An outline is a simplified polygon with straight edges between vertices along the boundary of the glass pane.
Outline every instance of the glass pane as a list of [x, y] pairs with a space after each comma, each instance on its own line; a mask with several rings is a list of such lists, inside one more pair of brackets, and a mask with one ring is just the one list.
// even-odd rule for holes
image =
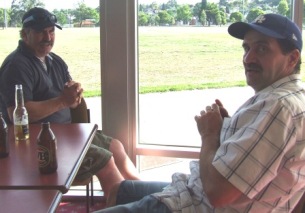
[[[45, 0], [44, 2], [47, 9], [57, 15], [58, 21], [63, 28], [63, 30], [56, 30], [56, 41], [52, 51], [54, 52], [63, 58], [67, 64], [71, 75], [74, 80], [81, 83], [84, 90], [84, 95], [86, 99], [87, 106], [90, 110], [90, 117], [91, 123], [97, 123], [100, 130], [102, 128], [101, 115], [101, 93], [100, 46], [100, 39], [99, 16], [94, 15], [99, 13], [99, 0], [81, 1], [76, 0], [61, 2], [58, 0]], [[80, 27], [80, 20], [82, 20], [82, 27]], [[79, 12], [79, 16], [73, 15]], [[86, 13], [84, 9], [87, 9], [87, 14], [81, 14]], [[89, 17], [87, 18], [78, 18], [81, 17]], [[98, 18], [94, 20], [92, 17]], [[83, 7], [83, 10], [79, 9]]]
[[[205, 106], [212, 103], [216, 97], [220, 99], [225, 95], [221, 90], [205, 91], [207, 90], [196, 90], [197, 88], [203, 88], [219, 84], [219, 82], [230, 83], [231, 80], [238, 84], [243, 83], [244, 79], [240, 57], [242, 51], [239, 44], [240, 42], [234, 39], [227, 42], [230, 38], [227, 33], [227, 26], [202, 26], [197, 18], [192, 15], [188, 22], [179, 21], [175, 21], [164, 23], [161, 22], [157, 23], [153, 22], [148, 24], [150, 26], [139, 26], [139, 60], [140, 98], [140, 143], [149, 144], [188, 146], [200, 146], [201, 142], [196, 127], [194, 116], [200, 112]], [[168, 11], [172, 13], [172, 19], [183, 5], [191, 11], [196, 9], [195, 4], [189, 5], [184, 5], [182, 1], [177, 1], [177, 5], [173, 4], [164, 4], [160, 1], [155, 1], [158, 3], [143, 6], [139, 0], [139, 20], [142, 13], [149, 13], [150, 19], [157, 20], [162, 15], [160, 11]], [[180, 91], [170, 92], [170, 90], [185, 90], [183, 89], [196, 89], [189, 91]], [[154, 92], [151, 93], [144, 93], [150, 89]], [[222, 62], [231, 61], [229, 65]], [[138, 25], [143, 25], [140, 21]], [[229, 80], [226, 76], [230, 76]]]
[[189, 162], [194, 159], [184, 159], [178, 158], [147, 156], [139, 156], [139, 160], [140, 164], [138, 166], [140, 172], [140, 176], [142, 180], [155, 181], [160, 181], [171, 182], [171, 177], [173, 173], [178, 172], [186, 173], [186, 174], [190, 173], [189, 168]]
[[[54, 52], [62, 57], [68, 65], [70, 73], [74, 81], [80, 82], [84, 90], [85, 99], [87, 104], [87, 106], [90, 110], [90, 119], [91, 123], [97, 123], [100, 130], [102, 128], [101, 115], [101, 87], [100, 56], [100, 31], [97, 27], [95, 28], [65, 28], [61, 31], [57, 30], [56, 33], [56, 43], [53, 49]], [[96, 97], [89, 97], [93, 95]]]
[[[227, 32], [228, 25], [237, 20], [252, 21], [259, 13], [275, 13], [284, 12], [291, 18], [291, 3], [281, 9], [276, 1], [248, 1], [244, 0], [236, 1], [207, 1], [206, 5], [202, 7], [201, 1], [186, 1], [178, 0], [164, 1], [160, 0], [156, 1], [138, 0], [139, 68], [139, 115], [140, 139], [139, 143], [144, 144], [199, 147], [201, 143], [194, 118], [204, 108], [214, 102], [216, 98], [221, 100], [232, 115], [239, 106], [254, 94], [251, 88], [246, 86], [242, 61], [243, 51], [241, 47], [242, 41], [231, 37]], [[201, 7], [205, 8], [206, 13], [200, 13]]]
[[[43, 0], [45, 8], [56, 15], [59, 24], [63, 26], [63, 30], [56, 29], [56, 33], [55, 44], [52, 51], [64, 59], [68, 66], [73, 80], [80, 82], [84, 90], [84, 94], [86, 97], [91, 96], [97, 96], [100, 100], [101, 89], [100, 52], [100, 29], [98, 24], [94, 25], [96, 26], [83, 24], [82, 27], [78, 27], [81, 19], [83, 21], [88, 18], [95, 23], [99, 23], [99, 0], [87, 0], [83, 1], [73, 0], [69, 1], [51, 0]], [[0, 36], [0, 44], [1, 48], [0, 57], [0, 62], [2, 63], [6, 56], [17, 47], [20, 36], [19, 32], [21, 28], [21, 16], [22, 18], [24, 8], [22, 6], [24, 2], [0, 1], [0, 12], [4, 17], [0, 17], [0, 27], [1, 31]], [[102, 128], [101, 123], [101, 112], [100, 101], [95, 101], [96, 99], [88, 101], [88, 105], [92, 110], [92, 117], [91, 121], [98, 124], [99, 128]], [[19, 7], [12, 7], [12, 3], [21, 6]], [[84, 4], [82, 10], [80, 13], [80, 4]], [[7, 28], [2, 30], [5, 24]], [[80, 17], [87, 17], [85, 18], [78, 18]]]

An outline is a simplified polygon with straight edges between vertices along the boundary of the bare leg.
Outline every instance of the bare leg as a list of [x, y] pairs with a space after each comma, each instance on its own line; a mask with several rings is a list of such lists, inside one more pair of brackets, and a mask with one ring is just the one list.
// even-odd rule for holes
[[113, 157], [111, 157], [107, 164], [99, 171], [95, 174], [99, 180], [99, 181], [104, 192], [105, 197], [108, 198], [110, 191], [114, 185], [123, 181], [124, 179], [124, 177], [122, 176], [115, 163]]
[[127, 155], [125, 151], [124, 147], [120, 141], [116, 139], [113, 139], [110, 145], [110, 146], [109, 150], [113, 153], [113, 157], [118, 169], [124, 178], [130, 180], [139, 180], [139, 174], [136, 169], [134, 165], [130, 159]]
[[111, 189], [109, 195], [107, 199], [106, 207], [108, 207], [115, 206], [116, 204], [116, 199], [118, 190], [120, 186], [120, 183], [116, 183]]

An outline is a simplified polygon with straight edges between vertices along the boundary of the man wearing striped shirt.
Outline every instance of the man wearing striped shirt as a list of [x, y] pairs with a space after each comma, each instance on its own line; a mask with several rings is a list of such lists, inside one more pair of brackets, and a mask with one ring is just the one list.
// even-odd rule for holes
[[202, 145], [199, 160], [190, 163], [190, 174], [174, 173], [171, 184], [161, 183], [147, 183], [139, 181], [124, 181], [115, 190], [109, 205], [118, 205], [100, 212], [183, 212], [220, 213], [251, 212], [255, 213], [276, 212], [290, 212], [294, 209], [304, 192], [305, 184], [305, 94], [299, 74], [301, 61], [302, 39], [300, 30], [294, 23], [284, 16], [273, 14], [260, 15], [253, 23], [238, 22], [229, 26], [228, 31], [230, 35], [243, 40], [242, 45], [244, 50], [243, 63], [247, 84], [254, 89], [255, 95], [243, 104], [231, 118], [219, 100], [202, 110], [195, 118], [202, 141]]

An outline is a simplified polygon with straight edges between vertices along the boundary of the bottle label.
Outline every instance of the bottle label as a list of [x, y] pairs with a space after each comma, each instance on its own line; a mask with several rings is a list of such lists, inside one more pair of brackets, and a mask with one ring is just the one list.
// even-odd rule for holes
[[17, 125], [27, 125], [29, 124], [28, 119], [28, 114], [26, 114], [22, 115], [21, 117], [19, 117], [15, 115], [14, 120], [14, 124]]
[[50, 164], [51, 158], [50, 151], [45, 147], [40, 145], [38, 145], [38, 159], [39, 167], [42, 168], [48, 166], [49, 162]]

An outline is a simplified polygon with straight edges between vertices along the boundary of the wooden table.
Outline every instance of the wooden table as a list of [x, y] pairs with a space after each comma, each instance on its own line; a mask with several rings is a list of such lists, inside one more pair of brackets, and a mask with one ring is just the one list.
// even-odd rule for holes
[[54, 212], [59, 204], [62, 196], [62, 193], [56, 190], [0, 190], [0, 212], [11, 213], [22, 212], [41, 213], [50, 212]]
[[52, 174], [44, 175], [40, 174], [38, 169], [37, 150], [37, 146], [36, 139], [41, 127], [40, 124], [30, 124], [30, 140], [27, 141], [15, 142], [13, 135], [13, 127], [9, 126], [10, 153], [9, 157], [0, 159], [0, 189], [11, 189], [18, 190], [22, 189], [35, 190], [58, 190], [65, 194], [70, 187], [85, 155], [91, 143], [97, 129], [97, 125], [88, 123], [84, 124], [51, 124], [51, 127], [57, 139], [57, 154], [58, 168], [56, 172]]

